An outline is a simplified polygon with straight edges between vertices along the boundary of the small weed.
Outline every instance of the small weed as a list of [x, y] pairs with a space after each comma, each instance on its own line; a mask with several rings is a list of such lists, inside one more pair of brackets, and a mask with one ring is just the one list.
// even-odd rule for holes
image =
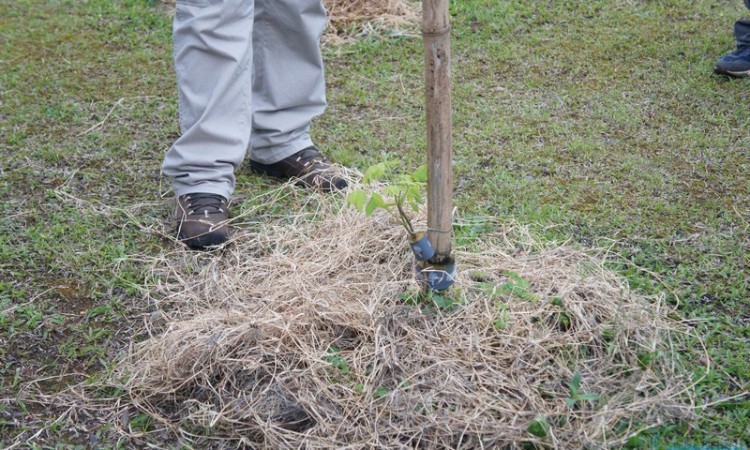
[[133, 432], [147, 432], [152, 430], [154, 426], [154, 419], [148, 414], [144, 413], [140, 413], [131, 419], [129, 423], [129, 429]]
[[518, 273], [510, 271], [504, 271], [503, 274], [510, 280], [500, 285], [499, 292], [506, 294], [511, 297], [517, 297], [524, 300], [536, 301], [540, 298], [530, 291], [530, 286], [529, 282], [521, 277]]
[[659, 359], [664, 357], [664, 353], [661, 351], [653, 351], [649, 352], [642, 352], [637, 355], [638, 364], [639, 368], [644, 369], [648, 368], [655, 361]]
[[648, 441], [645, 437], [638, 433], [637, 435], [630, 437], [626, 442], [624, 446], [625, 449], [642, 449], [647, 447]]
[[390, 390], [384, 387], [378, 387], [373, 392], [373, 396], [375, 399], [379, 399], [384, 397], [387, 396], [390, 392]]
[[425, 301], [431, 303], [435, 305], [439, 308], [445, 310], [450, 310], [463, 303], [462, 299], [455, 295], [447, 293], [437, 293], [432, 291], [428, 291]]
[[601, 397], [599, 395], [588, 393], [584, 393], [580, 392], [581, 376], [580, 372], [576, 372], [573, 378], [567, 385], [569, 389], [569, 396], [566, 400], [566, 403], [569, 408], [575, 408], [578, 403], [585, 401], [594, 401], [599, 399]]
[[484, 293], [488, 295], [491, 300], [502, 296], [507, 296], [511, 298], [515, 297], [523, 300], [536, 301], [541, 299], [530, 290], [530, 283], [521, 277], [518, 273], [511, 271], [504, 271], [503, 275], [509, 279], [503, 283], [482, 281], [476, 284]]
[[398, 297], [408, 305], [433, 305], [443, 310], [451, 310], [462, 304], [466, 301], [464, 293], [461, 289], [456, 288], [449, 292], [446, 291], [442, 292], [428, 291], [426, 292], [400, 293]]
[[510, 319], [510, 314], [509, 307], [506, 303], [498, 302], [497, 301], [496, 305], [498, 309], [497, 315], [493, 320], [492, 324], [494, 328], [498, 330], [502, 330], [506, 329], [509, 323]]
[[325, 357], [326, 361], [339, 370], [342, 375], [348, 375], [352, 372], [346, 361], [340, 354], [340, 348], [333, 346], [328, 349], [328, 355]]
[[[483, 236], [485, 236], [492, 231], [492, 225], [490, 221], [481, 219], [470, 219], [454, 224], [455, 240], [455, 246], [467, 248], [477, 241]], [[476, 249], [481, 251], [481, 248]]]
[[111, 317], [113, 310], [112, 305], [104, 304], [105, 305], [100, 305], [90, 309], [87, 313], [86, 318], [90, 320], [99, 317]]
[[527, 428], [527, 432], [532, 435], [539, 438], [545, 438], [549, 436], [550, 427], [545, 415], [541, 415], [534, 418], [529, 424]]
[[558, 307], [560, 310], [556, 315], [557, 327], [562, 331], [566, 331], [570, 329], [571, 325], [571, 321], [570, 314], [565, 308], [564, 302], [560, 296], [554, 296], [550, 303], [554, 306]]

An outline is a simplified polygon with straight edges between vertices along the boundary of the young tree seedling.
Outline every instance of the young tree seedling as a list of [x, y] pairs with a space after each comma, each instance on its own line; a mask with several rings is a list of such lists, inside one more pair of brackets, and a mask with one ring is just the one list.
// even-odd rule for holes
[[397, 174], [394, 169], [401, 165], [400, 161], [391, 160], [379, 163], [367, 168], [363, 180], [364, 185], [370, 185], [378, 181], [384, 183], [383, 192], [385, 197], [377, 192], [369, 192], [363, 189], [356, 190], [349, 194], [347, 202], [369, 217], [378, 209], [382, 209], [386, 211], [399, 223], [404, 227], [411, 239], [415, 239], [418, 233], [415, 229], [411, 219], [407, 213], [407, 208], [417, 212], [424, 203], [422, 192], [426, 185], [427, 179], [427, 166], [422, 166], [409, 174]]

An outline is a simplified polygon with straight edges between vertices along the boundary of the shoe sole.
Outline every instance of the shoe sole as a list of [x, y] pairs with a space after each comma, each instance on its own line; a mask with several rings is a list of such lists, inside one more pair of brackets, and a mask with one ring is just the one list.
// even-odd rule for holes
[[732, 71], [715, 68], [714, 72], [718, 74], [720, 74], [738, 78], [750, 77], [750, 69], [745, 71]]
[[[296, 180], [295, 185], [300, 187], [309, 188], [314, 188], [299, 177], [290, 177], [286, 176], [278, 170], [271, 167], [251, 160], [250, 166], [253, 171], [258, 174], [264, 175], [283, 180]], [[341, 179], [333, 184], [331, 188], [321, 188], [325, 192], [334, 192], [338, 190], [343, 190], [349, 185], [345, 180]]]
[[289, 180], [300, 180], [295, 182], [295, 185], [302, 187], [307, 187], [306, 183], [297, 177], [289, 177], [285, 175], [280, 171], [269, 166], [258, 163], [251, 161], [251, 170], [258, 174], [267, 176], [284, 181]]
[[229, 239], [229, 234], [210, 232], [196, 236], [186, 236], [180, 231], [178, 231], [178, 240], [194, 250], [201, 250], [213, 247], [217, 247], [226, 243]]
[[255, 162], [251, 160], [251, 169], [255, 172], [259, 174], [268, 176], [276, 178], [287, 179], [278, 169], [275, 169], [270, 166]]

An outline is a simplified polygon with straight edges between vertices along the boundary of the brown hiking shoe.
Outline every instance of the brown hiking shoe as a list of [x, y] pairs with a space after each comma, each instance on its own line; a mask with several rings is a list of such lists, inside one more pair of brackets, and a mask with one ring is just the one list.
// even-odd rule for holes
[[251, 168], [256, 172], [273, 177], [285, 179], [297, 179], [297, 185], [319, 189], [325, 192], [330, 192], [346, 188], [348, 184], [341, 174], [315, 147], [311, 146], [285, 159], [273, 164], [266, 165], [251, 160]]
[[207, 193], [192, 193], [178, 197], [175, 213], [175, 220], [177, 224], [178, 239], [185, 243], [189, 248], [200, 249], [211, 246], [219, 245], [227, 241], [229, 237], [227, 199], [219, 195]]

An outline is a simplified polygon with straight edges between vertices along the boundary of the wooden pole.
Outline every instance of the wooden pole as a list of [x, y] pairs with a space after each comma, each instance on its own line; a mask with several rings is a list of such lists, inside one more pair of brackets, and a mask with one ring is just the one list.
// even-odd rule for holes
[[450, 29], [449, 0], [423, 0], [423, 36], [425, 51], [425, 73], [428, 161], [428, 238], [437, 252], [431, 263], [440, 264], [450, 256], [452, 247], [452, 192], [453, 186], [452, 163], [452, 136], [451, 81], [450, 58]]

